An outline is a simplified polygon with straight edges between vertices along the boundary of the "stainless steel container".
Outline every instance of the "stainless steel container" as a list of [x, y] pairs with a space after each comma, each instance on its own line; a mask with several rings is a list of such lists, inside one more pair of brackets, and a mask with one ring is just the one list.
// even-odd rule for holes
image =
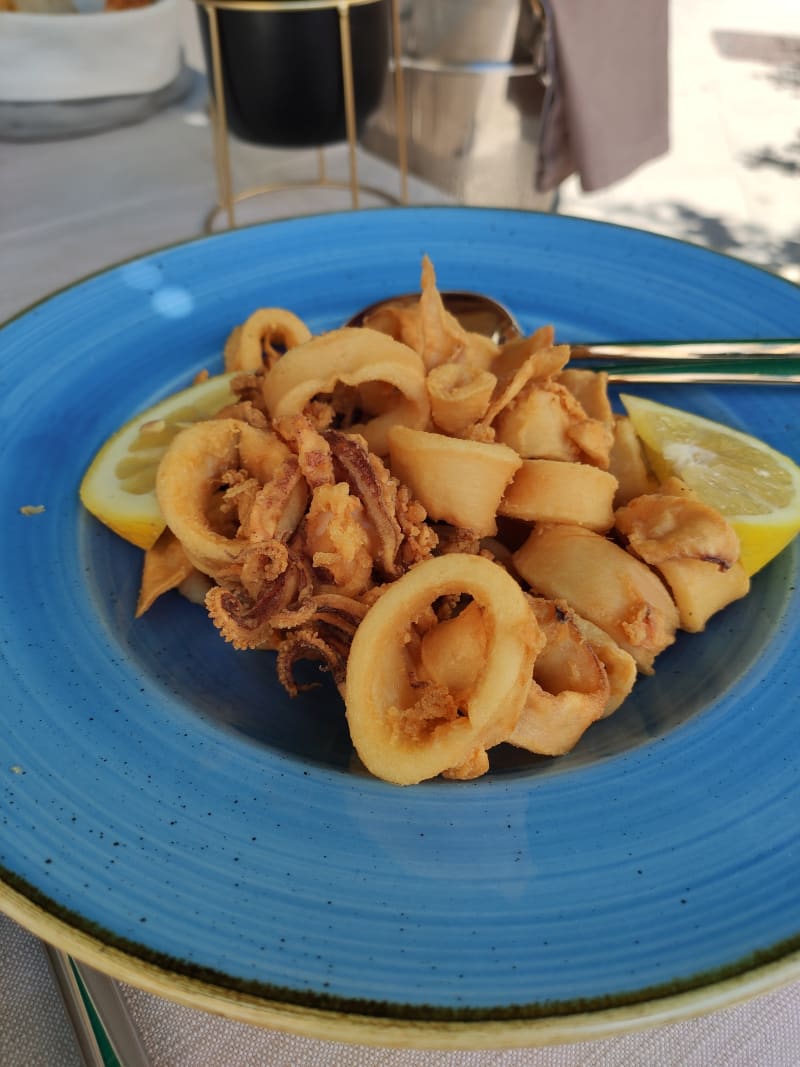
[[[409, 171], [465, 204], [550, 209], [555, 196], [536, 191], [537, 148], [545, 87], [538, 58], [542, 44], [543, 23], [536, 0], [399, 0]], [[393, 80], [388, 78], [380, 108], [367, 123], [360, 141], [367, 150], [392, 161], [397, 159], [396, 116]]]

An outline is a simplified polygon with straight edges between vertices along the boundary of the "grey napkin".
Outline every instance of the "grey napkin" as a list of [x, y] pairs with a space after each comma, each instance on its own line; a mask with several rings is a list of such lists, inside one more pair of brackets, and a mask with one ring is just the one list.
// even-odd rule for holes
[[542, 191], [553, 190], [571, 174], [578, 174], [583, 191], [597, 190], [624, 178], [644, 163], [668, 151], [669, 144], [669, 0], [538, 0], [545, 15], [545, 59], [547, 87], [542, 117], [536, 185]]

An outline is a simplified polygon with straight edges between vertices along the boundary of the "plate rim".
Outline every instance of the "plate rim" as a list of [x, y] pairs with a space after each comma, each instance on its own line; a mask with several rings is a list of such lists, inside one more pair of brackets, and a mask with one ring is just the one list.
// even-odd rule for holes
[[792, 983], [800, 977], [800, 946], [773, 961], [742, 969], [739, 973], [683, 991], [647, 996], [614, 1006], [586, 1005], [569, 1010], [529, 1017], [514, 1016], [512, 1007], [504, 1017], [470, 1020], [359, 1013], [352, 1008], [322, 1008], [290, 1001], [282, 1002], [168, 969], [107, 942], [49, 912], [45, 907], [0, 879], [0, 907], [7, 916], [34, 935], [111, 978], [190, 1009], [218, 1015], [229, 1020], [309, 1038], [378, 1047], [389, 1046], [423, 1050], [451, 1050], [512, 1049], [599, 1040], [683, 1021], [740, 1004]]

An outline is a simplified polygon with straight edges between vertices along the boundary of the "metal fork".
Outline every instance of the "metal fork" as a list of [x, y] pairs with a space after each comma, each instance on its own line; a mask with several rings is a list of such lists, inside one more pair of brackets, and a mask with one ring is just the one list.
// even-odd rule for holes
[[105, 1056], [93, 1024], [91, 1011], [101, 1028], [118, 1067], [152, 1067], [128, 1009], [117, 987], [111, 979], [84, 964], [78, 962], [57, 948], [43, 943], [48, 961], [62, 998], [82, 1056], [87, 1067], [109, 1067], [109, 1060]]

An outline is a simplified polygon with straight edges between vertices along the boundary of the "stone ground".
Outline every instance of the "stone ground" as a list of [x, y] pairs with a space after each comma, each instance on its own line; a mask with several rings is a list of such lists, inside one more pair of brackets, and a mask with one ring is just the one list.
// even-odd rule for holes
[[671, 0], [671, 149], [667, 155], [648, 164], [617, 185], [593, 194], [583, 194], [573, 178], [562, 187], [558, 208], [562, 213], [602, 219], [681, 237], [775, 270], [800, 283], [800, 2], [786, 0]]

